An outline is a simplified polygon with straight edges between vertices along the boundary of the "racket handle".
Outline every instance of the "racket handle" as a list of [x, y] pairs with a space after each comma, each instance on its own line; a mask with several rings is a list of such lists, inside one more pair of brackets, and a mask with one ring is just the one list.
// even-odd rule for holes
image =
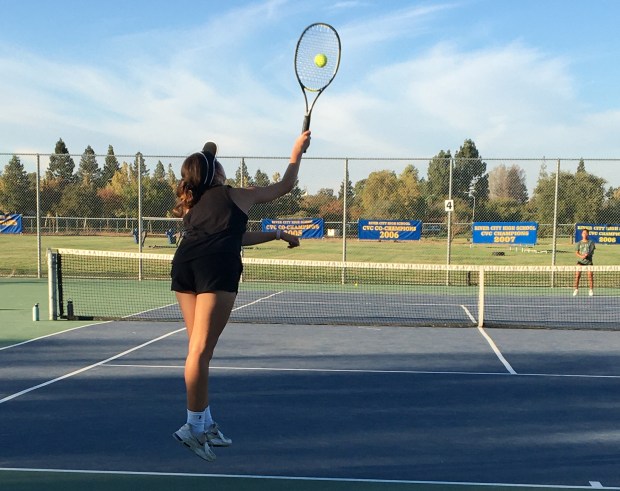
[[306, 132], [310, 127], [310, 122], [311, 116], [312, 115], [308, 114], [306, 115], [305, 115], [302, 128], [302, 133]]

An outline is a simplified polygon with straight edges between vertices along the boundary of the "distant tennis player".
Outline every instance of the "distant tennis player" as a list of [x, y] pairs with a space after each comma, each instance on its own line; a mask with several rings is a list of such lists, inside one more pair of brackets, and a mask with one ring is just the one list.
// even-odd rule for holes
[[[589, 266], [593, 265], [593, 255], [595, 251], [595, 243], [589, 239], [589, 229], [582, 229], [582, 240], [578, 242], [575, 247], [575, 253], [579, 259], [578, 259], [577, 264], [581, 266]], [[581, 271], [577, 270], [575, 276], [573, 296], [577, 296], [581, 275]], [[589, 296], [593, 296], [594, 280], [592, 271], [588, 271]]]
[[302, 156], [310, 143], [310, 131], [306, 131], [297, 138], [293, 146], [290, 161], [281, 181], [264, 187], [234, 188], [224, 185], [226, 177], [223, 168], [216, 158], [217, 146], [211, 142], [206, 143], [202, 152], [191, 154], [182, 164], [180, 181], [177, 188], [178, 200], [174, 210], [175, 215], [183, 217], [185, 235], [173, 258], [171, 273], [171, 289], [175, 291], [189, 337], [188, 352], [185, 365], [185, 379], [187, 398], [187, 422], [172, 436], [207, 462], [217, 458], [211, 447], [230, 446], [232, 441], [224, 436], [211, 416], [208, 388], [209, 364], [219, 337], [226, 325], [234, 304], [242, 271], [241, 246], [282, 239], [292, 247], [300, 245], [297, 237], [280, 231], [270, 232], [246, 232], [249, 210], [254, 204], [270, 202], [290, 192], [295, 185]]

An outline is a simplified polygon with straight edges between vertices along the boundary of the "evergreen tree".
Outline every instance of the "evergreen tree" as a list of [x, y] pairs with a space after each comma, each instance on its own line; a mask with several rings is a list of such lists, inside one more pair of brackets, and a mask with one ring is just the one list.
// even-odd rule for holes
[[254, 185], [252, 178], [250, 176], [244, 159], [242, 159], [240, 165], [235, 174], [234, 185], [236, 187], [246, 187]]
[[153, 175], [153, 180], [164, 181], [166, 177], [166, 175], [165, 170], [162, 162], [158, 161], [155, 168]]
[[91, 183], [98, 185], [101, 179], [101, 171], [98, 164], [95, 153], [91, 146], [88, 145], [81, 157], [79, 166], [78, 167], [77, 175], [78, 181], [87, 184]]
[[118, 170], [120, 170], [120, 166], [118, 161], [114, 153], [112, 145], [109, 145], [107, 154], [105, 160], [104, 166], [101, 175], [101, 184], [104, 186], [110, 183], [111, 179]]
[[69, 153], [67, 146], [61, 138], [56, 144], [55, 147], [54, 154], [50, 156], [50, 160], [48, 168], [46, 172], [46, 176], [47, 180], [58, 179], [68, 184], [74, 180], [73, 172], [75, 167], [75, 164]]
[[5, 167], [0, 179], [1, 183], [0, 190], [0, 210], [4, 212], [11, 213], [31, 214], [35, 207], [35, 196], [30, 194], [30, 184], [28, 176], [20, 159], [17, 155], [13, 155], [11, 159]]
[[171, 163], [169, 163], [168, 166], [166, 177], [166, 179], [171, 188], [176, 191], [177, 183], [177, 178], [174, 171]]
[[427, 174], [427, 196], [429, 200], [434, 201], [447, 199], [449, 190], [449, 177], [451, 157], [450, 151], [441, 150], [429, 163]]
[[605, 188], [606, 180], [587, 172], [585, 167], [585, 163], [582, 158], [578, 165], [577, 171], [574, 177], [574, 183], [572, 191], [572, 197], [575, 202], [575, 214], [572, 222], [588, 222], [595, 221], [600, 214], [605, 201]]
[[461, 198], [470, 194], [470, 187], [475, 186], [472, 190], [475, 194], [478, 200], [486, 200], [489, 194], [488, 185], [488, 175], [486, 175], [486, 163], [482, 161], [475, 144], [471, 139], [467, 139], [455, 155], [455, 160], [453, 172], [453, 179], [452, 196]]
[[132, 175], [137, 177], [138, 167], [140, 170], [142, 177], [149, 175], [148, 169], [146, 167], [145, 160], [141, 152], [137, 152], [133, 163], [131, 166], [131, 171]]
[[576, 173], [584, 173], [586, 172], [585, 165], [583, 158], [579, 161], [577, 169]]
[[261, 187], [268, 186], [270, 183], [269, 176], [265, 173], [258, 169], [255, 175], [253, 180], [254, 186], [257, 186]]
[[[347, 205], [350, 206], [353, 204], [355, 196], [354, 188], [350, 179], [347, 179]], [[344, 195], [344, 186], [345, 182], [343, 180], [340, 186], [338, 194], [338, 200], [342, 202]]]

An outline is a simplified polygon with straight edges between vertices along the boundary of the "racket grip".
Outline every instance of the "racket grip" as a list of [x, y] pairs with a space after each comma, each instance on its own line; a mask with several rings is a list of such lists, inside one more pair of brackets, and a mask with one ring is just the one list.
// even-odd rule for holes
[[310, 126], [310, 122], [311, 116], [312, 115], [308, 114], [306, 115], [305, 115], [302, 128], [302, 133], [303, 133], [308, 130], [309, 130]]

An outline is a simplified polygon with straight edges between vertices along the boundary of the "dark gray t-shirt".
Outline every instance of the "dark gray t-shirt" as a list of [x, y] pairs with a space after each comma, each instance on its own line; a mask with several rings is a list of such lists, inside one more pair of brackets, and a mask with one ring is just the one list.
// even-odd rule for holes
[[584, 265], [593, 265], [593, 260], [592, 260], [595, 249], [595, 244], [592, 240], [583, 241], [583, 240], [576, 243], [575, 251], [582, 255], [586, 255], [586, 259], [579, 259], [577, 263]]

